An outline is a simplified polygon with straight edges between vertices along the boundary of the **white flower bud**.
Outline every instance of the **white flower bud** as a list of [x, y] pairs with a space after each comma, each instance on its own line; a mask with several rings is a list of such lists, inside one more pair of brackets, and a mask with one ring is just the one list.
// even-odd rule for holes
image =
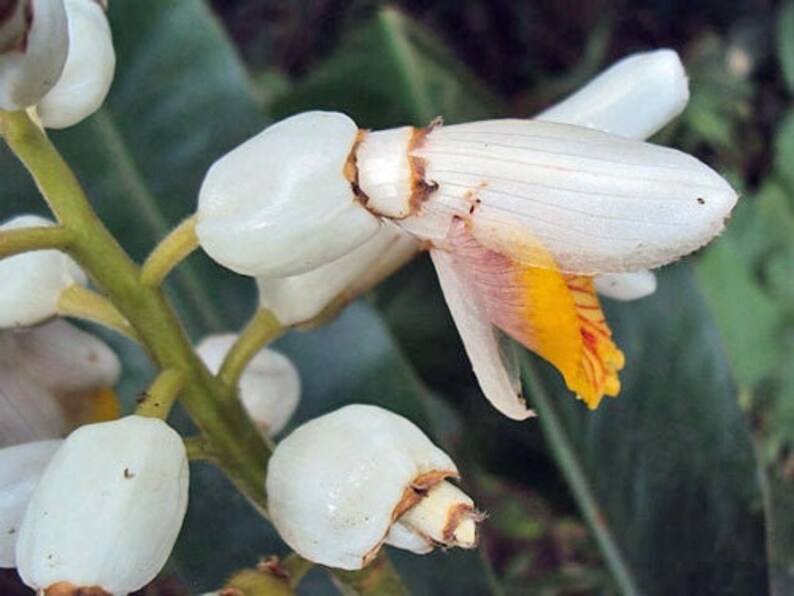
[[419, 243], [411, 236], [387, 221], [376, 234], [362, 245], [336, 260], [311, 271], [293, 276], [278, 278], [257, 278], [261, 306], [271, 311], [283, 325], [293, 325], [309, 321], [317, 316], [333, 302], [346, 303], [365, 293], [416, 255], [420, 249]]
[[[0, 109], [12, 111], [25, 109], [37, 103], [56, 83], [63, 69], [69, 45], [67, 21], [63, 0], [38, 0], [27, 2], [18, 0], [26, 12], [26, 22], [30, 25], [27, 32], [20, 41], [18, 35], [18, 13], [14, 11], [9, 22], [0, 22], [0, 28], [10, 27], [11, 31], [1, 36], [5, 42], [0, 49]], [[14, 38], [18, 40], [16, 44], [6, 48]]]
[[[289, 359], [276, 351], [265, 348], [256, 354], [244, 371], [239, 383], [239, 394], [244, 407], [255, 424], [267, 435], [275, 435], [284, 428], [298, 406], [301, 391], [300, 380], [297, 370]], [[227, 353], [237, 339], [233, 334], [208, 336], [197, 347], [197, 352], [212, 373], [217, 373]]]
[[342, 113], [310, 112], [292, 117], [271, 126], [214, 163], [206, 175], [199, 193], [196, 231], [202, 247], [213, 259], [226, 267], [245, 275], [282, 277], [302, 273], [334, 260], [356, 248], [378, 231], [381, 222], [358, 202], [348, 177], [351, 157], [359, 132], [354, 122]]
[[[57, 304], [62, 291], [75, 284], [85, 284], [87, 279], [84, 273], [70, 257], [56, 250], [49, 249], [24, 253], [0, 260], [0, 286], [3, 290], [0, 294], [0, 329], [34, 325], [53, 317], [57, 314]], [[22, 215], [7, 221], [0, 226], [0, 231], [55, 225], [50, 221], [42, 217], [31, 215]]]
[[33, 492], [45, 468], [62, 442], [61, 440], [32, 442], [0, 449], [0, 568], [15, 568], [15, 555], [18, 530]]
[[0, 446], [44, 439], [61, 437], [77, 426], [88, 422], [112, 419], [118, 416], [118, 402], [112, 390], [120, 375], [120, 363], [111, 349], [99, 339], [62, 320], [56, 320], [44, 325], [22, 330], [0, 332]]
[[688, 81], [682, 64], [676, 52], [668, 48], [635, 54], [620, 60], [565, 100], [536, 116], [540, 120], [585, 126], [629, 138], [640, 139], [648, 138], [681, 113], [689, 100]]
[[599, 294], [616, 300], [625, 301], [629, 301], [636, 300], [651, 295], [656, 291], [657, 283], [656, 276], [650, 271], [644, 270], [629, 273], [607, 274], [600, 275], [595, 278], [595, 287]]
[[480, 518], [469, 498], [443, 480], [458, 475], [457, 468], [448, 456], [434, 445], [417, 427], [404, 418], [378, 407], [366, 405], [351, 405], [304, 424], [279, 443], [269, 463], [267, 478], [268, 506], [272, 521], [282, 538], [301, 556], [317, 563], [345, 569], [360, 569], [371, 561], [385, 542], [417, 552], [426, 552], [437, 546], [473, 548], [476, 544], [476, 523]]
[[112, 82], [116, 61], [111, 32], [105, 11], [97, 0], [65, 0], [70, 42], [65, 66], [57, 84], [38, 102], [37, 111], [43, 125], [48, 128], [64, 128], [76, 124], [95, 112], [103, 103]]
[[185, 514], [188, 495], [188, 464], [183, 442], [177, 433], [159, 419], [130, 416], [117, 421], [81, 427], [69, 436], [48, 465], [32, 496], [21, 526], [17, 546], [17, 568], [24, 583], [37, 590], [45, 590], [91, 588], [110, 594], [126, 594], [140, 588], [153, 579], [166, 562], [175, 542]]

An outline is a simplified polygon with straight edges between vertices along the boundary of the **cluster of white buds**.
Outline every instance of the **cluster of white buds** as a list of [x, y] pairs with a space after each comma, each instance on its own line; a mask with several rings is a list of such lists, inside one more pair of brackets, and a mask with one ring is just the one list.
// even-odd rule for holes
[[97, 0], [11, 0], [7, 14], [0, 14], [0, 109], [11, 111], [35, 107], [43, 126], [50, 128], [62, 128], [74, 125], [95, 112], [101, 105], [110, 88], [115, 68], [115, 55], [111, 33], [103, 3]]
[[[263, 433], [270, 436], [277, 434], [284, 428], [294, 413], [299, 403], [301, 388], [300, 379], [297, 369], [287, 357], [273, 350], [265, 348], [258, 352], [252, 359], [244, 371], [239, 382], [239, 393], [242, 403], [250, 417]], [[235, 343], [237, 336], [230, 334], [208, 336], [197, 347], [197, 352], [212, 373], [217, 373], [228, 351]]]
[[446, 479], [458, 477], [458, 470], [450, 458], [430, 441], [416, 426], [404, 418], [375, 406], [351, 405], [304, 424], [279, 443], [269, 463], [266, 485], [271, 520], [282, 537], [298, 554], [311, 561], [344, 569], [360, 569], [373, 560], [384, 543], [424, 555], [437, 546], [471, 548], [477, 545], [477, 524], [483, 517], [475, 510], [472, 500]]
[[[612, 341], [595, 290], [620, 299], [635, 299], [655, 290], [655, 277], [647, 269], [667, 264], [703, 246], [721, 231], [738, 197], [728, 183], [699, 160], [675, 150], [642, 142], [682, 110], [688, 99], [686, 76], [675, 52], [664, 50], [635, 56], [618, 63], [571, 98], [533, 120], [506, 119], [444, 126], [437, 122], [426, 128], [407, 127], [375, 132], [360, 130], [345, 114], [322, 112], [303, 113], [273, 125], [217, 161], [208, 171], [199, 194], [197, 232], [202, 247], [216, 261], [240, 273], [258, 277], [261, 300], [282, 322], [299, 323], [315, 315], [329, 297], [316, 289], [318, 283], [341, 293], [378, 258], [367, 252], [385, 249], [375, 242], [386, 225], [414, 238], [414, 247], [429, 250], [455, 322], [486, 397], [506, 415], [519, 420], [532, 415], [523, 400], [516, 375], [502, 360], [499, 334], [508, 335], [558, 367], [569, 388], [594, 409], [604, 395], [617, 395], [624, 356]], [[349, 260], [344, 277], [333, 267], [344, 258]], [[327, 280], [336, 274], [341, 279], [335, 288]]]

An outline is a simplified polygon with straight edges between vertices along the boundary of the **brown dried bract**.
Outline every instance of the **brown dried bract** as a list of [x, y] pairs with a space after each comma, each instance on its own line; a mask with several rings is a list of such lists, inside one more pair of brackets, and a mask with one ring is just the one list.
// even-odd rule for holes
[[113, 596], [108, 592], [98, 586], [82, 587], [78, 587], [66, 582], [59, 582], [50, 586], [44, 590], [44, 596]]
[[358, 148], [363, 141], [368, 131], [360, 129], [357, 135], [343, 168], [343, 174], [345, 178], [351, 185], [353, 191], [354, 197], [366, 207], [367, 203], [369, 202], [369, 198], [362, 190], [359, 183], [359, 173], [357, 163], [357, 154]]

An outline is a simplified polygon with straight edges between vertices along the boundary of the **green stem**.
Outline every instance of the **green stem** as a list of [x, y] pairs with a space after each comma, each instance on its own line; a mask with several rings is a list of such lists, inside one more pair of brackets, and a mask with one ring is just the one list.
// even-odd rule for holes
[[103, 296], [80, 285], [74, 285], [69, 287], [61, 293], [57, 306], [57, 313], [63, 317], [77, 318], [93, 322], [114, 330], [140, 343], [135, 330], [126, 318], [118, 311], [114, 305]]
[[283, 333], [285, 329], [269, 310], [260, 308], [255, 315], [242, 331], [224, 359], [218, 374], [221, 384], [231, 392], [235, 389], [241, 375], [250, 361], [263, 347]]
[[188, 459], [192, 461], [205, 461], [214, 462], [217, 460], [217, 456], [208, 441], [202, 436], [196, 436], [183, 439]]
[[48, 249], [66, 250], [72, 239], [72, 234], [61, 226], [54, 227], [34, 227], [9, 230], [0, 232], [0, 259], [26, 252]]
[[43, 132], [39, 130], [24, 112], [0, 112], [0, 131], [10, 147], [32, 175], [42, 194], [59, 221], [74, 236], [68, 250], [129, 322], [159, 368], [181, 370], [185, 375], [185, 386], [182, 396], [182, 404], [218, 453], [219, 463], [230, 478], [261, 512], [265, 515], [266, 496], [264, 486], [265, 472], [270, 451], [260, 434], [250, 421], [236, 396], [223, 390], [198, 357], [175, 312], [160, 290], [140, 284], [140, 270], [97, 217], [72, 171]]
[[158, 287], [173, 269], [199, 247], [199, 242], [196, 233], [196, 214], [186, 219], [170, 232], [151, 253], [144, 263], [141, 270], [141, 282], [145, 285], [152, 287]]
[[161, 372], [147, 391], [143, 400], [136, 409], [136, 414], [142, 416], [159, 418], [164, 420], [166, 419], [175, 400], [185, 385], [185, 378], [184, 373], [180, 370], [172, 369], [168, 369]]
[[541, 427], [584, 517], [592, 532], [619, 589], [622, 594], [632, 595], [641, 593], [630, 569], [627, 565], [618, 545], [591, 489], [587, 478], [579, 463], [575, 450], [568, 439], [549, 396], [537, 380], [538, 376], [528, 364], [528, 374], [523, 376], [530, 386], [533, 401], [543, 422]]

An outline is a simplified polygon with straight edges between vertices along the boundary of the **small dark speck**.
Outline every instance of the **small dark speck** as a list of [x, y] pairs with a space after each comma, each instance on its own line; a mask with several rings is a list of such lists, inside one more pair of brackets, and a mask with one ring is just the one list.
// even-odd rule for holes
[[130, 471], [128, 467], [127, 469], [125, 466], [123, 474], [125, 479], [130, 479], [134, 477], [136, 475]]
[[12, 535], [15, 534], [16, 530], [15, 528], [10, 528], [8, 532], [8, 535]]
[[695, 200], [697, 200], [698, 204], [702, 205], [706, 203], [706, 202], [705, 198], [701, 197], [699, 197]]

